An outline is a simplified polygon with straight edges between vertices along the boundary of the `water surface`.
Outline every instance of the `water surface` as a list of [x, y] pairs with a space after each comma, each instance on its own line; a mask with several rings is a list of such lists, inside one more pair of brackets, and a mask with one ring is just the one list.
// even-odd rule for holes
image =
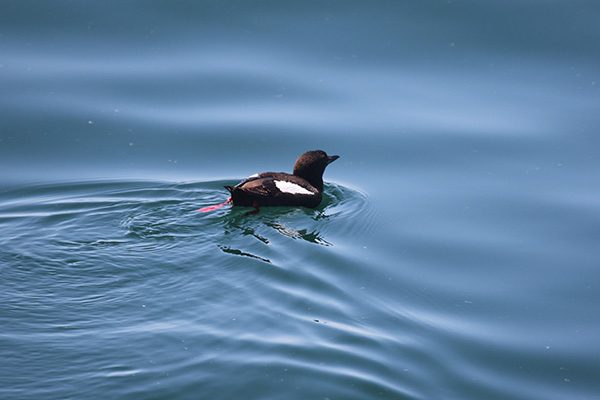
[[[0, 362], [1, 399], [125, 398], [156, 399], [240, 398], [357, 399], [592, 399], [598, 394], [600, 318], [595, 305], [599, 303], [600, 175], [598, 40], [600, 7], [593, 1], [494, 1], [483, 3], [465, 0], [448, 2], [384, 1], [376, 5], [357, 2], [190, 2], [138, 1], [97, 5], [72, 2], [6, 2], [0, 6]], [[229, 206], [201, 214], [198, 208], [226, 201], [226, 186], [259, 171], [290, 171], [297, 156], [314, 148], [342, 156], [326, 170], [324, 202], [316, 209], [267, 207], [254, 216]]]

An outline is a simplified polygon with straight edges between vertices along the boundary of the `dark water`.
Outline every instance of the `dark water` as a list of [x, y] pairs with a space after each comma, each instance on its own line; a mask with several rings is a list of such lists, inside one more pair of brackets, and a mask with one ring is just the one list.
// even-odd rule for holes
[[[596, 1], [531, 1], [233, 2], [52, 2], [4, 1], [0, 7], [0, 399], [374, 399], [596, 399], [600, 390], [600, 137], [600, 4]], [[246, 217], [244, 209], [225, 207], [207, 214], [195, 210], [227, 199], [223, 186], [264, 170], [290, 171], [298, 154], [317, 147], [342, 157], [326, 170], [325, 197], [319, 209], [271, 208]]]

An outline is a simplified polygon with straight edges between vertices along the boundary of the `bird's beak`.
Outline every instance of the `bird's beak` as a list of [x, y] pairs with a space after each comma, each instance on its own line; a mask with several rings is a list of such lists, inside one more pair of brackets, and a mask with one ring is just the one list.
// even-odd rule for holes
[[329, 164], [338, 159], [339, 157], [339, 155], [332, 155], [327, 157], [327, 164]]

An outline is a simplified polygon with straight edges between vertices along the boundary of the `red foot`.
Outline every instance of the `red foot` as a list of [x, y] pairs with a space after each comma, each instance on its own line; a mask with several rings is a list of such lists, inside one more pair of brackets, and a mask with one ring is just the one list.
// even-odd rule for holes
[[246, 212], [244, 215], [247, 216], [251, 214], [256, 214], [260, 211], [258, 205], [256, 201], [254, 201], [253, 204], [254, 210]]
[[196, 211], [205, 212], [212, 211], [221, 207], [227, 204], [231, 201], [231, 197], [229, 197], [227, 201], [221, 204], [210, 206], [205, 207], [198, 210]]

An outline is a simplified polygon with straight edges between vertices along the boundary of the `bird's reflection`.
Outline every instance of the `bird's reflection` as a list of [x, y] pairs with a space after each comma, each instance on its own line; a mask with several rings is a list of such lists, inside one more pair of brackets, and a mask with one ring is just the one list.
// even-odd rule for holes
[[265, 258], [246, 252], [237, 249], [233, 249], [227, 246], [218, 246], [223, 252], [236, 255], [252, 258], [272, 264], [272, 263], [269, 259]]
[[323, 239], [318, 231], [314, 230], [310, 232], [306, 229], [296, 230], [290, 227], [283, 224], [277, 224], [277, 223], [270, 226], [281, 234], [294, 239], [302, 239], [308, 242], [328, 246], [332, 246], [332, 244]]
[[[246, 208], [232, 208], [231, 213], [224, 218], [224, 226], [226, 235], [243, 236], [250, 236], [267, 245], [272, 245], [273, 240], [269, 239], [269, 231], [273, 231], [286, 237], [324, 246], [333, 246], [330, 242], [326, 240], [316, 227], [308, 228], [294, 228], [295, 223], [301, 224], [316, 225], [321, 224], [323, 219], [330, 218], [323, 210], [305, 209], [301, 208], [285, 209], [284, 213], [280, 207], [266, 208], [262, 208], [259, 213], [252, 215], [246, 215]], [[226, 253], [260, 260], [272, 264], [271, 259], [239, 249], [234, 245], [219, 245], [220, 249]], [[265, 231], [265, 227], [270, 228]]]

